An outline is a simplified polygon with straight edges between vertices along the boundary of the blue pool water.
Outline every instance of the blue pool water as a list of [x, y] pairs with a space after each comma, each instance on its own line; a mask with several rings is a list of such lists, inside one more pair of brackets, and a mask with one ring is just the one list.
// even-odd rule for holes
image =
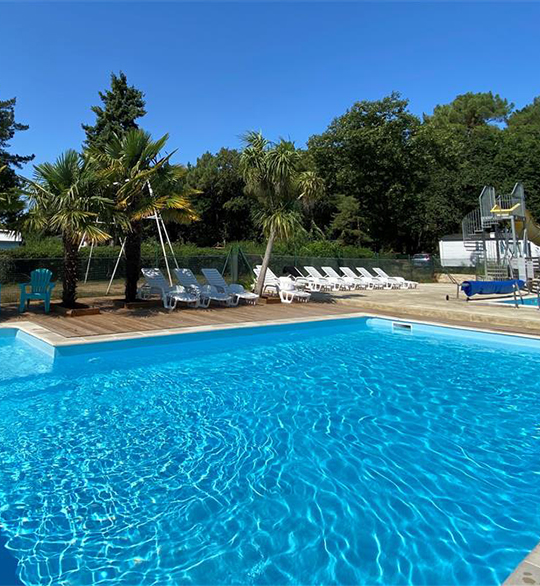
[[87, 585], [292, 584], [498, 585], [539, 539], [540, 417], [539, 345], [522, 339], [461, 333], [443, 328], [414, 327], [413, 333], [392, 330], [389, 321], [353, 319], [305, 325], [250, 329], [240, 332], [178, 336], [149, 341], [66, 349], [57, 358], [19, 337], [0, 335], [0, 532], [10, 553], [18, 560], [18, 575], [24, 584]]
[[[517, 301], [519, 305], [524, 305], [538, 307], [538, 298], [536, 297], [531, 297], [527, 298], [519, 299]], [[511, 304], [515, 305], [516, 301], [512, 298], [513, 299], [507, 299], [500, 301], [500, 303]]]

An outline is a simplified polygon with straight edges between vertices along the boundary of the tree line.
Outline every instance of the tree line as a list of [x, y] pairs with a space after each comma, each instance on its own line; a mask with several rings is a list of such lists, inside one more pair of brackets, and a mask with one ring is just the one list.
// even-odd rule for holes
[[[0, 224], [60, 234], [69, 249], [84, 231], [87, 238], [104, 239], [124, 230], [129, 257], [127, 299], [135, 296], [140, 260], [140, 242], [155, 229], [141, 220], [159, 208], [177, 222], [170, 230], [174, 240], [207, 247], [242, 240], [265, 240], [271, 246], [276, 239], [291, 239], [301, 242], [333, 242], [339, 245], [365, 247], [378, 252], [411, 253], [436, 250], [438, 238], [459, 231], [462, 217], [476, 206], [481, 188], [488, 183], [505, 192], [518, 180], [525, 184], [528, 206], [533, 216], [540, 217], [540, 97], [520, 110], [506, 99], [490, 92], [464, 94], [420, 117], [411, 112], [408, 101], [396, 92], [379, 100], [357, 102], [331, 122], [325, 131], [309, 138], [305, 149], [285, 140], [270, 141], [258, 133], [246, 133], [241, 149], [222, 148], [216, 153], [205, 152], [193, 165], [173, 165], [162, 152], [168, 137], [156, 141], [138, 127], [147, 110], [143, 92], [128, 84], [125, 74], [111, 75], [111, 87], [100, 94], [101, 105], [92, 107], [96, 123], [82, 126], [86, 137], [80, 153], [66, 151], [56, 162], [37, 165], [33, 179], [23, 177], [19, 170], [34, 157], [11, 154], [9, 144], [15, 133], [29, 128], [15, 121], [15, 99], [0, 101]], [[94, 220], [108, 215], [116, 218], [106, 226]], [[74, 203], [73, 193], [85, 194]]]
[[[396, 93], [378, 100], [356, 102], [348, 111], [334, 119], [323, 133], [311, 137], [302, 153], [306, 168], [312, 169], [324, 182], [325, 194], [304, 211], [304, 225], [312, 238], [336, 240], [341, 244], [368, 247], [378, 252], [416, 253], [437, 251], [437, 241], [444, 235], [461, 232], [461, 219], [477, 205], [478, 197], [483, 186], [490, 183], [502, 191], [510, 191], [517, 181], [524, 182], [528, 206], [533, 216], [540, 218], [540, 98], [519, 110], [500, 96], [489, 93], [464, 93], [448, 104], [435, 107], [433, 113], [421, 118], [410, 112], [408, 101]], [[182, 228], [180, 234], [187, 241], [209, 246], [218, 242], [257, 236], [252, 201], [246, 196], [240, 168], [241, 152], [224, 148], [215, 154], [206, 153], [188, 168], [187, 181], [202, 193], [194, 202], [202, 221]]]

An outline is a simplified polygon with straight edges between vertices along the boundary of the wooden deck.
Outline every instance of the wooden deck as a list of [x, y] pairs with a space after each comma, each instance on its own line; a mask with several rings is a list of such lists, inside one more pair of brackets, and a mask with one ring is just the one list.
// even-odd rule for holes
[[359, 313], [435, 322], [445, 325], [453, 325], [497, 331], [540, 336], [540, 311], [529, 308], [517, 309], [510, 305], [494, 305], [482, 300], [467, 303], [463, 297], [456, 299], [455, 285], [439, 284], [422, 284], [418, 289], [405, 291], [373, 291], [343, 292], [328, 294], [313, 294], [311, 303], [277, 304], [241, 305], [235, 308], [213, 306], [208, 309], [180, 308], [171, 313], [161, 308], [130, 310], [113, 308], [112, 298], [104, 297], [83, 300], [101, 306], [101, 315], [71, 318], [52, 313], [48, 315], [44, 314], [42, 305], [38, 304], [25, 314], [19, 315], [15, 304], [3, 304], [0, 313], [0, 324], [8, 324], [23, 320], [35, 323], [65, 338], [78, 338], [90, 336], [126, 334], [170, 329], [211, 326], [222, 326], [253, 322], [273, 322], [282, 320], [319, 318]]
[[100, 305], [102, 313], [98, 315], [71, 318], [52, 313], [44, 314], [41, 304], [19, 316], [15, 306], [3, 307], [0, 316], [0, 324], [15, 323], [19, 321], [31, 321], [67, 338], [129, 333], [177, 328], [185, 328], [214, 325], [226, 325], [250, 322], [268, 322], [298, 318], [305, 319], [344, 314], [356, 312], [354, 307], [328, 302], [318, 302], [287, 304], [277, 304], [241, 305], [229, 308], [216, 306], [205, 309], [181, 308], [171, 312], [159, 308], [130, 310], [113, 308], [110, 300], [96, 299], [96, 304]]

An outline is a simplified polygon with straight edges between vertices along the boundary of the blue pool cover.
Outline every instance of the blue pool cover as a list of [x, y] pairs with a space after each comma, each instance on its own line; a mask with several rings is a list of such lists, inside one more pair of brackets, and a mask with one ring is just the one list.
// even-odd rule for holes
[[516, 286], [520, 289], [524, 289], [525, 285], [524, 281], [519, 279], [511, 279], [513, 280], [497, 281], [464, 281], [461, 285], [461, 289], [468, 298], [478, 294], [484, 295], [503, 294], [509, 294], [513, 292]]

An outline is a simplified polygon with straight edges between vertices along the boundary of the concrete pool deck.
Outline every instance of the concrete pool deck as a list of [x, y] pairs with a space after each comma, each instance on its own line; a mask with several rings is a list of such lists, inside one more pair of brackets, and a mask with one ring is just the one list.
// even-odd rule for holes
[[[339, 292], [332, 294], [337, 303], [379, 314], [406, 318], [427, 319], [445, 324], [453, 324], [472, 327], [540, 336], [540, 310], [530, 306], [522, 306], [517, 309], [511, 304], [495, 304], [496, 297], [476, 297], [468, 302], [462, 293], [456, 299], [456, 285], [437, 283], [435, 284], [421, 284], [414, 290]], [[505, 300], [512, 296], [504, 296]]]

